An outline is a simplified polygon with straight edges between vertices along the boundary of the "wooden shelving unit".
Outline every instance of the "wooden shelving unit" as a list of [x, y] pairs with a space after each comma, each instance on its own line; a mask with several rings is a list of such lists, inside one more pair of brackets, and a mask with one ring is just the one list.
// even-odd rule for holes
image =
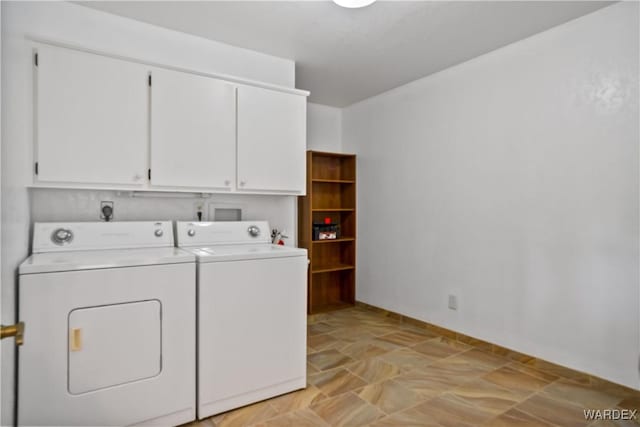
[[[299, 218], [299, 245], [307, 249], [311, 260], [308, 279], [308, 314], [317, 313], [352, 306], [355, 301], [356, 234], [356, 155], [311, 151], [307, 151], [307, 195], [299, 198], [298, 214]], [[340, 226], [338, 238], [333, 240], [313, 240], [313, 223], [324, 223], [326, 217], [332, 223]]]

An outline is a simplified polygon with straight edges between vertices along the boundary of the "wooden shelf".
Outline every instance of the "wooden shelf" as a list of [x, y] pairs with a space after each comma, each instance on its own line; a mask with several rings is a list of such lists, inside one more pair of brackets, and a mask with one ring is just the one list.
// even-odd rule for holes
[[315, 244], [337, 243], [344, 242], [350, 242], [355, 241], [355, 238], [348, 238], [329, 239], [321, 240], [313, 240], [312, 243]]
[[312, 182], [323, 183], [327, 183], [346, 184], [354, 184], [356, 180], [349, 180], [331, 179], [312, 179]]
[[316, 267], [316, 269], [311, 268], [311, 273], [313, 274], [324, 273], [355, 269], [355, 265], [340, 264], [342, 265], [326, 266]]
[[[307, 195], [298, 198], [299, 208], [298, 242], [307, 249], [311, 263], [308, 276], [308, 313], [313, 314], [352, 306], [355, 301], [356, 245], [356, 156], [348, 154], [307, 151]], [[324, 224], [324, 222], [339, 225], [340, 239], [314, 240], [314, 224]]]

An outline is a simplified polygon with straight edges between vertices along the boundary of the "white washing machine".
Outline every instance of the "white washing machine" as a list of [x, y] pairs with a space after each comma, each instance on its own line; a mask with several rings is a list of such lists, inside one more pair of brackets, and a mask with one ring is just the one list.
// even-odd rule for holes
[[190, 253], [174, 248], [172, 222], [86, 222], [82, 223], [35, 223], [33, 238], [33, 254], [19, 267], [19, 319], [25, 322], [25, 341], [19, 350], [18, 381], [18, 425], [112, 426], [135, 425], [178, 425], [195, 419], [195, 257]]
[[241, 222], [177, 222], [176, 235], [179, 246], [194, 253], [198, 260], [198, 418], [202, 418], [295, 390], [306, 388], [306, 352], [307, 250], [271, 244], [268, 222]]

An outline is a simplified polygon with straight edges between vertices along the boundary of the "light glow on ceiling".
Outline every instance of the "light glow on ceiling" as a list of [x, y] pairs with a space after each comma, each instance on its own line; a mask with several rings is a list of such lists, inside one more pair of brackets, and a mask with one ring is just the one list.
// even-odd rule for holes
[[360, 8], [368, 6], [375, 2], [377, 0], [333, 0], [336, 4], [342, 7], [349, 8]]

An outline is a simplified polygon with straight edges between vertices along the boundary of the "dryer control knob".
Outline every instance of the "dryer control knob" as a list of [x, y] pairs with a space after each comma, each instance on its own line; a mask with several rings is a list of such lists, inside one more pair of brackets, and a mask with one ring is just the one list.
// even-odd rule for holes
[[259, 227], [255, 226], [256, 225], [251, 225], [247, 230], [250, 236], [254, 237], [258, 237], [260, 235], [260, 231]]
[[193, 229], [189, 229], [187, 232], [188, 236], [193, 237], [195, 234], [195, 230]]
[[62, 245], [67, 244], [71, 242], [73, 238], [73, 234], [71, 230], [62, 228], [60, 228], [55, 230], [52, 234], [51, 239], [54, 243], [58, 245]]
[[154, 233], [155, 236], [158, 237], [162, 237], [163, 235], [163, 230], [161, 229], [156, 229]]

